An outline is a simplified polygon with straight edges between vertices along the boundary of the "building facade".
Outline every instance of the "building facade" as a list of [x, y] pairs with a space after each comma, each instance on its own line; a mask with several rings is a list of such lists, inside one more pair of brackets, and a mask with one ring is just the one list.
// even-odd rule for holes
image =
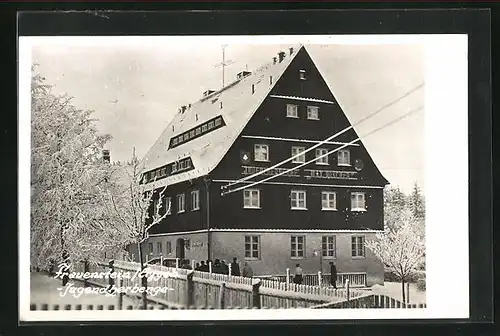
[[194, 260], [219, 259], [229, 261], [234, 257], [249, 263], [256, 274], [284, 274], [287, 268], [293, 269], [298, 262], [307, 274], [328, 270], [328, 261], [334, 260], [339, 272], [366, 272], [368, 285], [383, 282], [383, 264], [364, 245], [365, 240], [374, 238], [376, 233], [383, 230], [383, 189], [388, 183], [376, 166], [354, 129], [304, 46], [299, 46], [280, 53], [272, 62], [252, 72], [242, 71], [233, 82], [220, 90], [207, 90], [199, 101], [181, 108], [170, 124], [144, 158], [145, 168], [143, 182], [156, 192], [166, 186], [163, 209], [168, 209], [169, 213], [162, 222], [152, 228], [143, 252], [151, 256], [180, 257]]

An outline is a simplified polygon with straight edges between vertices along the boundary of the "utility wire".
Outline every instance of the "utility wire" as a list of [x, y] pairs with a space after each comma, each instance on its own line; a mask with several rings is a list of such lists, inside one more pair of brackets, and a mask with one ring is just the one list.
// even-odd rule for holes
[[300, 156], [304, 155], [308, 152], [315, 149], [320, 146], [328, 142], [346, 132], [351, 129], [355, 126], [369, 119], [407, 97], [424, 86], [423, 82], [395, 100], [385, 105], [368, 115], [358, 121], [350, 126], [341, 131], [318, 143], [297, 154], [286, 159], [274, 165], [256, 173], [245, 177], [234, 182], [228, 184], [222, 187], [224, 189], [236, 184], [238, 184], [250, 179], [258, 176], [270, 170], [278, 167]]
[[[321, 158], [327, 156], [361, 140], [361, 137], [358, 138], [350, 142], [339, 147], [313, 159], [294, 167], [282, 172], [259, 181], [254, 182], [250, 184], [228, 191], [224, 191], [220, 194], [222, 196], [239, 191], [249, 188], [256, 185], [260, 184], [288, 173], [316, 161]], [[389, 126], [398, 122], [412, 114], [417, 112], [423, 109], [423, 105], [411, 111], [371, 131], [363, 136], [363, 139]]]

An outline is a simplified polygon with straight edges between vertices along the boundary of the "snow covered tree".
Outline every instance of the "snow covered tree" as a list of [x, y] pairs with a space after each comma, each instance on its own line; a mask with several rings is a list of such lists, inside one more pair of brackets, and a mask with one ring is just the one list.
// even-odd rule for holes
[[407, 205], [407, 196], [398, 188], [394, 188], [389, 186], [385, 188], [384, 193], [384, 221], [387, 226], [391, 228], [395, 228], [400, 222], [400, 216], [403, 210]]
[[[95, 227], [107, 225], [104, 221], [105, 212], [98, 200], [100, 194], [106, 187], [110, 166], [104, 162], [101, 155], [105, 144], [111, 139], [110, 135], [99, 134], [96, 125], [96, 119], [92, 118], [92, 111], [78, 109], [72, 103], [72, 97], [53, 93], [52, 86], [47, 84], [44, 78], [37, 73], [34, 65], [32, 69], [31, 98], [31, 248], [31, 262], [34, 267], [47, 268], [51, 262], [58, 263], [65, 254], [73, 260], [92, 259], [102, 249], [109, 245], [115, 247], [114, 236], [119, 234], [118, 230], [108, 229], [109, 235], [97, 235]], [[94, 242], [89, 245], [85, 242]]]
[[418, 183], [415, 182], [412, 192], [409, 196], [408, 205], [416, 219], [425, 219], [425, 200], [421, 190], [418, 184]]
[[[121, 165], [111, 177], [113, 183], [114, 189], [109, 191], [103, 202], [108, 210], [109, 216], [114, 223], [113, 227], [121, 227], [123, 231], [121, 245], [137, 244], [141, 270], [144, 270], [146, 266], [142, 250], [143, 244], [149, 237], [149, 232], [151, 228], [159, 223], [167, 216], [170, 211], [170, 203], [167, 204], [164, 194], [167, 187], [166, 185], [158, 190], [150, 190], [150, 187], [144, 182], [143, 173], [143, 164], [137, 159], [134, 149], [132, 160]], [[143, 308], [147, 307], [146, 292], [143, 292], [142, 296], [143, 300]], [[142, 279], [142, 286], [147, 288], [147, 280], [144, 276]]]
[[400, 279], [402, 287], [402, 299], [405, 303], [405, 295], [404, 284], [408, 281], [410, 276], [419, 268], [425, 256], [425, 241], [418, 228], [417, 223], [418, 220], [409, 209], [404, 209], [399, 217], [400, 221], [397, 226], [393, 227], [386, 226], [384, 232], [376, 235], [376, 239], [366, 241], [365, 246], [371, 250], [384, 264], [392, 272]]

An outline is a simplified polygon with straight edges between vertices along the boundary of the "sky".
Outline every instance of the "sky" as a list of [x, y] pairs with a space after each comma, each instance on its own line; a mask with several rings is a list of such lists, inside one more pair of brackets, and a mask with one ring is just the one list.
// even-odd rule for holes
[[[36, 44], [32, 50], [32, 62], [38, 64], [38, 70], [54, 88], [55, 93], [66, 93], [74, 97], [74, 103], [78, 108], [94, 110], [100, 132], [112, 134], [113, 139], [108, 145], [113, 161], [122, 161], [130, 159], [134, 147], [139, 158], [145, 154], [164, 130], [179, 107], [199, 100], [206, 89], [219, 89], [222, 84], [222, 68], [214, 66], [222, 60], [221, 42], [199, 37], [178, 39], [152, 38], [140, 43], [125, 40], [94, 43], [98, 39], [87, 38], [84, 43], [74, 43], [67, 40], [55, 38]], [[298, 42], [304, 43], [347, 117], [353, 123], [399, 98], [425, 81], [424, 46], [419, 44], [306, 44], [299, 37]], [[416, 181], [424, 191], [424, 90], [420, 89], [368, 120], [354, 127], [376, 164], [392, 186], [400, 188], [409, 193]], [[239, 72], [246, 69], [250, 71], [268, 62], [282, 50], [287, 52], [292, 43], [262, 43], [258, 38], [242, 40], [230, 39], [225, 50], [226, 59], [233, 62], [225, 68], [226, 85]], [[365, 137], [363, 135], [417, 108], [417, 111], [406, 118]]]

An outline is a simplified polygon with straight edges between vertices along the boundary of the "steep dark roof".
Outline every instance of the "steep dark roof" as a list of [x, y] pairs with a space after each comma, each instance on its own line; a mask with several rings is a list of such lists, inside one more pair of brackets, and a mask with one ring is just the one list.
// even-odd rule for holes
[[[282, 75], [298, 53], [305, 45], [294, 46], [292, 55], [287, 54], [283, 61], [275, 64], [271, 62], [255, 70], [249, 75], [229, 84], [224, 88], [209, 95], [192, 104], [183, 111], [179, 111], [145, 156], [143, 160], [144, 172], [152, 170], [188, 157], [192, 160], [194, 169], [166, 177], [150, 184], [156, 188], [168, 184], [173, 184], [203, 176], [207, 174], [217, 166]], [[194, 139], [170, 149], [172, 139], [218, 116], [222, 117], [225, 125]], [[272, 75], [272, 83], [268, 79]]]

